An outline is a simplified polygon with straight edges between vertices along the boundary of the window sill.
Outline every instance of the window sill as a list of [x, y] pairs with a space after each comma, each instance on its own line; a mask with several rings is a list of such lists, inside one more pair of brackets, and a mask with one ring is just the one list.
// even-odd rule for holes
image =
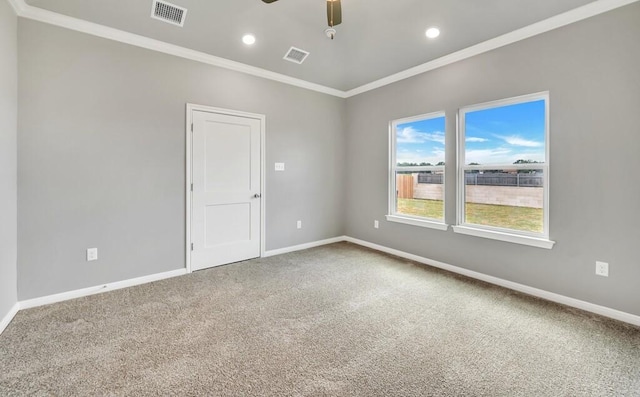
[[454, 233], [457, 233], [479, 237], [492, 239], [535, 247], [547, 249], [552, 249], [555, 243], [556, 242], [546, 239], [519, 235], [471, 227], [469, 226], [453, 226]]
[[448, 225], [444, 223], [422, 219], [413, 218], [396, 215], [386, 215], [387, 222], [388, 221], [416, 226], [430, 228], [445, 231], [448, 229]]

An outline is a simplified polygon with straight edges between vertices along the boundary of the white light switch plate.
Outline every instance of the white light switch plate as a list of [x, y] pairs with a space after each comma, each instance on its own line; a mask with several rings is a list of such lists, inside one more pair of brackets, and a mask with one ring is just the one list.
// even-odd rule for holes
[[285, 169], [285, 163], [275, 163], [275, 171], [284, 171]]

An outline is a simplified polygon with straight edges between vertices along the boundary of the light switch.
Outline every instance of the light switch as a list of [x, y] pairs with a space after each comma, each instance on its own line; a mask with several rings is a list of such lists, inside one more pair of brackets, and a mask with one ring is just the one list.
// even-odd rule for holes
[[275, 163], [275, 171], [284, 171], [285, 169], [285, 164], [283, 163]]

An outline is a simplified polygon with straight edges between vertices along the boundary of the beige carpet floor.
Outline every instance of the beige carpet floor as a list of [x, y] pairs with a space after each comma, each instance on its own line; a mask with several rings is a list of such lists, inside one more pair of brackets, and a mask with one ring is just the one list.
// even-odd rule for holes
[[49, 396], [144, 396], [148, 395], [205, 396], [640, 396], [640, 328], [634, 327], [349, 244], [343, 243], [215, 268], [172, 279], [19, 312], [0, 338], [0, 396], [36, 395]]

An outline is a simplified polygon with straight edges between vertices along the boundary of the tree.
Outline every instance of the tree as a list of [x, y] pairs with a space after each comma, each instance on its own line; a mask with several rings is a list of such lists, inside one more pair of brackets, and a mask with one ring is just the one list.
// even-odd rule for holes
[[441, 161], [437, 163], [436, 166], [445, 166], [445, 162], [443, 161]]
[[[479, 170], [471, 170], [466, 172], [470, 173], [475, 174], [479, 173]], [[473, 166], [477, 165], [481, 165], [479, 163], [471, 162], [473, 163], [469, 163], [469, 165]]]
[[[539, 161], [529, 160], [520, 159], [516, 161], [512, 164], [539, 164]], [[533, 173], [542, 172], [541, 170], [533, 170], [527, 169], [525, 170], [518, 170], [517, 173], [520, 174], [529, 174]]]

